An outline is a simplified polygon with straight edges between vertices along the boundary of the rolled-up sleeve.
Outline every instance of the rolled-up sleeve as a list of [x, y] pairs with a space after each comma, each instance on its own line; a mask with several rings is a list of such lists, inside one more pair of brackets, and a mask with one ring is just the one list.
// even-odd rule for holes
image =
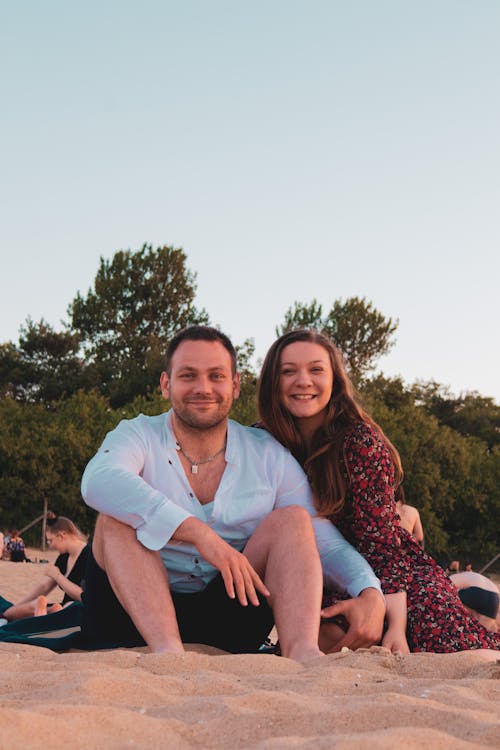
[[111, 432], [105, 438], [97, 454], [91, 459], [84, 472], [81, 485], [82, 495], [86, 504], [98, 511], [107, 514], [132, 527], [136, 530], [138, 540], [146, 547], [157, 551], [167, 543], [181, 523], [192, 514], [146, 482], [141, 475], [149, 448], [145, 437], [133, 421], [124, 420]]
[[363, 589], [370, 588], [375, 588], [382, 594], [380, 582], [367, 562], [350, 544], [341, 533], [328, 519], [315, 517], [313, 521], [319, 553], [321, 559], [326, 586], [342, 591], [346, 591], [353, 597], [358, 596]]

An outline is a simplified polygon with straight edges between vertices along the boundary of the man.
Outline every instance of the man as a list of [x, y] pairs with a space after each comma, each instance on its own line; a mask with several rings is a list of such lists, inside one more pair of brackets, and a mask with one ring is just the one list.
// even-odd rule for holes
[[256, 651], [276, 623], [282, 655], [302, 661], [321, 655], [318, 645], [323, 578], [347, 590], [354, 598], [344, 605], [351, 627], [339, 644], [355, 648], [379, 640], [385, 608], [378, 581], [367, 564], [327, 520], [315, 518], [310, 490], [303, 471], [289, 453], [263, 430], [244, 427], [227, 418], [234, 399], [240, 394], [235, 351], [227, 336], [207, 326], [193, 326], [178, 333], [170, 342], [160, 383], [163, 396], [171, 401], [170, 413], [122, 421], [107, 437], [85, 470], [81, 489], [86, 503], [100, 511], [86, 580], [84, 638], [95, 641], [134, 645], [146, 643], [154, 652], [183, 653], [183, 642], [201, 642], [237, 653]]

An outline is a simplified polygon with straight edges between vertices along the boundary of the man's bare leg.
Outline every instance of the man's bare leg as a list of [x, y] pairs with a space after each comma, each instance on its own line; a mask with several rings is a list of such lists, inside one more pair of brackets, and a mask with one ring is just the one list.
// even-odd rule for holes
[[93, 544], [93, 553], [97, 563], [106, 573], [116, 597], [129, 615], [148, 646], [156, 653], [166, 652], [173, 653], [184, 652], [178, 627], [174, 605], [171, 597], [167, 573], [159, 553], [146, 548], [137, 540], [135, 530], [111, 517], [101, 514], [97, 521]]
[[305, 661], [322, 655], [318, 645], [323, 584], [322, 569], [311, 519], [306, 510], [296, 505], [272, 512], [260, 525], [247, 544], [244, 553], [271, 592], [270, 603], [273, 609], [282, 655], [300, 661]]

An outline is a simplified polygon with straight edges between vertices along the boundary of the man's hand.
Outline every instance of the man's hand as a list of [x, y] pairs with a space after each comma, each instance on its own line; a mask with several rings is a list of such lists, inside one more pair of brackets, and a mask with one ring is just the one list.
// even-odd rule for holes
[[385, 611], [384, 599], [378, 590], [374, 588], [367, 588], [362, 591], [358, 597], [340, 602], [322, 610], [321, 614], [324, 619], [340, 615], [344, 615], [349, 625], [347, 633], [330, 651], [334, 652], [339, 651], [345, 646], [353, 650], [364, 647], [366, 648], [378, 643], [382, 635]]
[[271, 595], [269, 591], [246, 557], [226, 542], [206, 524], [191, 516], [180, 525], [174, 534], [174, 538], [192, 543], [204, 559], [220, 571], [223, 579], [228, 596], [233, 599], [237, 597], [242, 606], [247, 606], [249, 601], [253, 606], [259, 606], [257, 591], [266, 597]]

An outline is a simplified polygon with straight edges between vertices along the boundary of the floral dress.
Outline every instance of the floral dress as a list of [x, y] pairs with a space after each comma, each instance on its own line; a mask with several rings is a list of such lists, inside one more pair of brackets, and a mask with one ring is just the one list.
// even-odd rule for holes
[[347, 435], [345, 441], [345, 461], [344, 470], [350, 490], [344, 507], [332, 520], [342, 533], [370, 564], [381, 582], [383, 592], [387, 594], [407, 591], [407, 639], [411, 652], [437, 652], [442, 653], [486, 648], [500, 650], [500, 633], [491, 633], [468, 613], [458, 597], [457, 590], [441, 568], [399, 523], [399, 518], [393, 496], [394, 467], [390, 454], [378, 431], [364, 423], [359, 423]]

